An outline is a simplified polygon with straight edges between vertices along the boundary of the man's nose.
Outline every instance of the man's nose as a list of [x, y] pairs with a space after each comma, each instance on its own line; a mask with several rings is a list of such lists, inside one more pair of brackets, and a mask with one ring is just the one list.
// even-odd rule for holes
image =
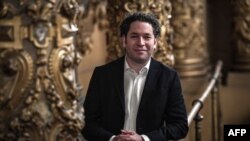
[[138, 40], [138, 44], [140, 45], [144, 45], [145, 43], [145, 41], [143, 37], [139, 37]]

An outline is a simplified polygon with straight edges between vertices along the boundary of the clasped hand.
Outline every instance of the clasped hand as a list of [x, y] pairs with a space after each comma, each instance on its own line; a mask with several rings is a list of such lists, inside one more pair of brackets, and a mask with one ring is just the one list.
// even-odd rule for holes
[[114, 141], [144, 141], [141, 135], [140, 135], [133, 131], [129, 130], [121, 130], [121, 134], [117, 135], [113, 140]]

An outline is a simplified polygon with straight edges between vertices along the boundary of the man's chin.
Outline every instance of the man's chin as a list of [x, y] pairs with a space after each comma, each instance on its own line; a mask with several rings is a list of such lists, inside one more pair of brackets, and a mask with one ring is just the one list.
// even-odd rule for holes
[[139, 58], [134, 61], [139, 64], [143, 64], [148, 63], [146, 62], [150, 59], [148, 58]]

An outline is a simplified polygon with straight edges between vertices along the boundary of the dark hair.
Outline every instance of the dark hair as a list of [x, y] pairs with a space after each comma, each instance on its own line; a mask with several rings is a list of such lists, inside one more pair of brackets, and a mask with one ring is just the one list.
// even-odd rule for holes
[[120, 36], [126, 36], [129, 30], [131, 23], [135, 21], [140, 21], [149, 23], [152, 27], [153, 29], [153, 33], [155, 37], [159, 37], [160, 36], [161, 28], [160, 30], [160, 25], [158, 21], [154, 15], [148, 13], [148, 14], [140, 12], [137, 12], [133, 13], [129, 13], [124, 19], [121, 23], [120, 28]]

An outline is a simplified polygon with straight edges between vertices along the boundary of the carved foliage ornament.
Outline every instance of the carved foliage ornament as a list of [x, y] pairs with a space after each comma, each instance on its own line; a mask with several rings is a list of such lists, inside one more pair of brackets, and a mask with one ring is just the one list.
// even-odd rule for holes
[[76, 25], [76, 18], [80, 11], [78, 3], [74, 0], [24, 0], [12, 1], [4, 0], [0, 2], [0, 140], [5, 141], [21, 140], [30, 141], [73, 141], [77, 140], [81, 129], [84, 125], [83, 110], [79, 100], [80, 94], [80, 88], [77, 79], [76, 69], [81, 59], [81, 49], [74, 46], [74, 38], [78, 29]]
[[174, 66], [177, 71], [180, 72], [180, 76], [182, 77], [205, 76], [209, 70], [208, 59], [207, 47], [206, 40], [206, 34], [205, 25], [206, 21], [205, 6], [205, 0], [171, 0], [173, 7], [171, 25], [174, 31], [173, 36], [173, 41], [174, 55], [176, 59], [176, 65]]
[[171, 0], [172, 4], [174, 8], [172, 13], [173, 17], [171, 21], [171, 25], [172, 25], [174, 30], [173, 45], [175, 52], [175, 56], [178, 61], [195, 58], [198, 59], [198, 58], [202, 59], [207, 57], [206, 51], [205, 32], [205, 19], [204, 2], [201, 0]]

